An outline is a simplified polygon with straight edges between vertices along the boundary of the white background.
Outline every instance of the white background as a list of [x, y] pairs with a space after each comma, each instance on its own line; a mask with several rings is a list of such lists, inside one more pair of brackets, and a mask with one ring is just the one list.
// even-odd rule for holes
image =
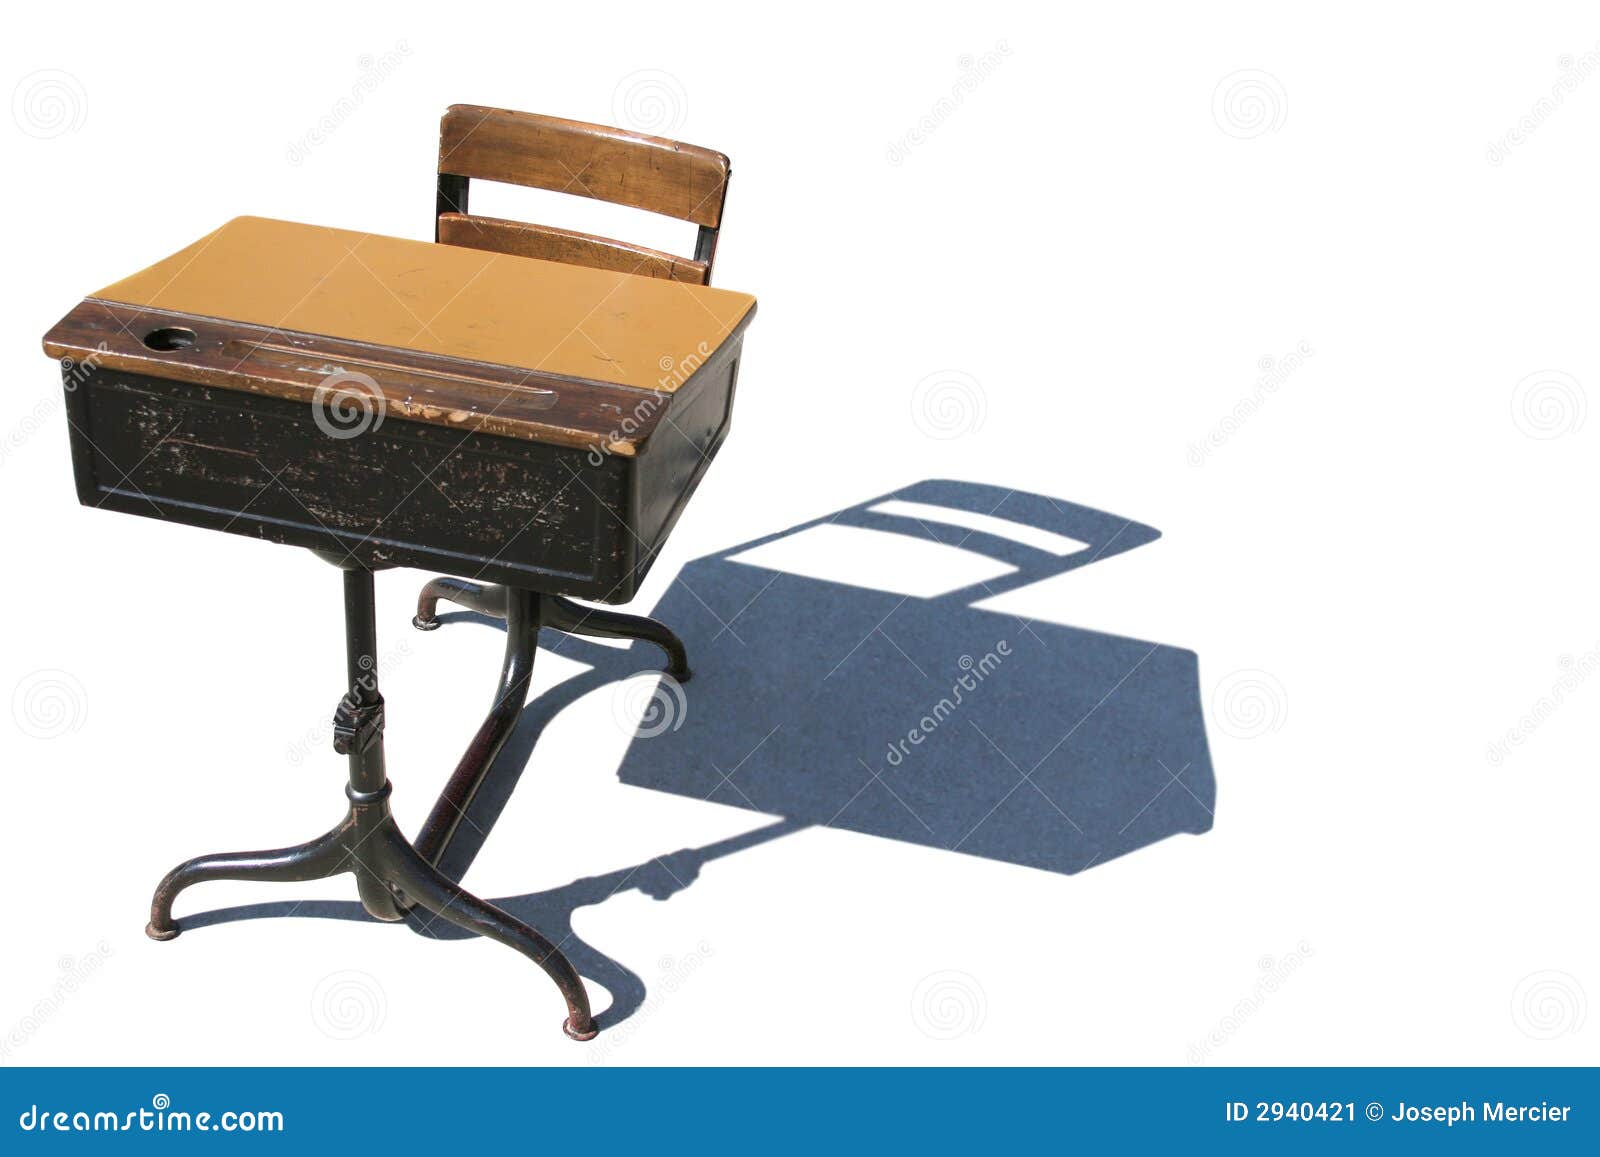
[[[1590, 5], [1513, 5], [1494, 15], [1409, 16], [1385, 4], [1296, 19], [1276, 5], [1151, 5], [1098, 16], [992, 3], [959, 9], [583, 6], [302, 6], [14, 7], [0, 53], [8, 89], [3, 401], [4, 692], [4, 1063], [1596, 1063], [1600, 948], [1594, 917], [1599, 618], [1594, 608], [1599, 278], [1600, 23]], [[1069, 877], [841, 832], [811, 830], [720, 861], [666, 904], [629, 892], [577, 914], [578, 931], [650, 984], [653, 1003], [611, 1039], [580, 1047], [559, 1035], [557, 998], [524, 960], [503, 948], [336, 920], [255, 921], [202, 929], [163, 946], [141, 935], [151, 886], [183, 856], [305, 839], [337, 818], [343, 763], [316, 739], [342, 686], [336, 575], [305, 553], [76, 505], [57, 375], [38, 338], [80, 298], [244, 212], [427, 239], [438, 114], [458, 100], [630, 125], [721, 149], [735, 161], [716, 282], [759, 295], [732, 434], [639, 598], [648, 609], [684, 561], [925, 478], [951, 477], [1040, 492], [1157, 526], [1160, 542], [1009, 598], [1016, 612], [1195, 649], [1219, 788], [1215, 826]], [[561, 716], [465, 883], [487, 897], [528, 893], [758, 826], [762, 816], [617, 784], [624, 735], [602, 690]], [[501, 636], [478, 625], [417, 636], [407, 625], [418, 574], [379, 577], [385, 669], [396, 813], [411, 832], [488, 702]], [[552, 200], [521, 203], [531, 216], [686, 248], [689, 230]], [[179, 913], [252, 900], [354, 895], [344, 879], [318, 885], [206, 886]], [[968, 374], [942, 429], [918, 403], [919, 382]], [[1257, 381], [1303, 342], [1312, 353], [1272, 391]], [[669, 993], [661, 965], [698, 953], [699, 966]], [[580, 669], [544, 656], [540, 687]], [[1258, 1002], [1264, 965], [1293, 972]]]

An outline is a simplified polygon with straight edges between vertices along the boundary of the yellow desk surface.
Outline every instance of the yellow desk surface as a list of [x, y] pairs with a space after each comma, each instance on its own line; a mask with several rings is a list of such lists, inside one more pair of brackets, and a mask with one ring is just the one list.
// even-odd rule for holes
[[670, 391], [681, 382], [674, 368], [689, 359], [702, 359], [721, 344], [756, 304], [748, 294], [470, 249], [256, 217], [239, 217], [179, 252], [92, 295], [96, 299], [460, 358], [629, 387]]

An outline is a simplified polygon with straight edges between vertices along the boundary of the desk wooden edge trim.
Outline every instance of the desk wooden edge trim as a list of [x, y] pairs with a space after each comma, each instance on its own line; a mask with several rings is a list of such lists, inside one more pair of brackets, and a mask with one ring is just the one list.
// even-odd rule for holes
[[[42, 346], [50, 358], [221, 388], [280, 397], [308, 404], [318, 403], [331, 375], [381, 369], [381, 375], [365, 374], [381, 394], [386, 414], [398, 419], [628, 456], [640, 454], [674, 399], [738, 344], [756, 309], [754, 304], [702, 364], [671, 392], [562, 376], [420, 352], [90, 298], [83, 300], [46, 334]], [[191, 348], [153, 351], [136, 335], [163, 328], [190, 330], [198, 336]], [[521, 393], [510, 407], [504, 391], [513, 386]], [[324, 362], [320, 369], [293, 364], [310, 358]]]

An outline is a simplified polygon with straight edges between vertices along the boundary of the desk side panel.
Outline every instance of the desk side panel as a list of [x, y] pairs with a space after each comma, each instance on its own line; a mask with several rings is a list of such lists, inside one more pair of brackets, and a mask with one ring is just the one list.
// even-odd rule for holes
[[643, 556], [640, 579], [648, 569], [704, 475], [729, 430], [743, 337], [730, 340], [667, 400], [666, 419], [657, 424], [639, 456], [639, 522]]
[[476, 433], [467, 434], [387, 415], [352, 436], [348, 430], [327, 433], [312, 405], [101, 368], [67, 385], [73, 454], [80, 501], [91, 505], [351, 556], [373, 567], [408, 566], [545, 591], [613, 601], [632, 597], [636, 562], [635, 539], [627, 523], [635, 464], [623, 457], [594, 460], [582, 450]]

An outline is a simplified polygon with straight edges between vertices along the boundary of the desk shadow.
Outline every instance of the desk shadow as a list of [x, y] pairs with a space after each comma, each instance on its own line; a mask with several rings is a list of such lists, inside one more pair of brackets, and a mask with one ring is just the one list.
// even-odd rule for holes
[[[1149, 527], [1066, 502], [966, 483], [931, 480], [686, 565], [653, 613], [684, 635], [696, 676], [680, 689], [665, 685], [619, 770], [623, 782], [828, 826], [1070, 874], [1180, 832], [1200, 833], [1210, 828], [1215, 791], [1199, 698], [1196, 655], [1180, 648], [981, 609], [972, 603], [1126, 552], [1160, 537]], [[932, 595], [871, 589], [871, 539], [896, 536], [918, 548], [907, 559], [879, 568], [886, 581], [925, 585], [938, 558], [959, 548], [996, 564], [975, 581]], [[776, 568], [836, 559], [848, 552], [861, 577], [839, 582]]]
[[[471, 806], [441, 869], [462, 878], [509, 800], [546, 723], [584, 694], [620, 680], [640, 722], [618, 772], [622, 783], [735, 806], [780, 819], [742, 834], [543, 891], [493, 901], [559, 945], [582, 975], [607, 987], [613, 1003], [596, 1021], [612, 1027], [642, 1007], [647, 986], [635, 972], [575, 936], [573, 913], [632, 889], [662, 901], [691, 884], [705, 863], [811, 826], [828, 826], [1070, 875], [1175, 834], [1209, 831], [1215, 795], [1193, 652], [1172, 646], [1027, 619], [972, 604], [1158, 539], [1150, 527], [1074, 504], [977, 484], [929, 480], [687, 564], [651, 613], [683, 636], [695, 675], [686, 684], [631, 674], [659, 669], [659, 651], [640, 643], [621, 649], [546, 631], [540, 645], [590, 665], [529, 704]], [[293, 915], [367, 920], [358, 903], [264, 903], [183, 918], [186, 928], [251, 917]], [[442, 922], [411, 919], [412, 929], [443, 940], [467, 935]], [[822, 563], [846, 557], [849, 579], [817, 575]], [[960, 572], [967, 580], [953, 589], [929, 589], [935, 574]], [[874, 576], [870, 538], [889, 545]], [[503, 626], [478, 615], [458, 612], [441, 618]]]

